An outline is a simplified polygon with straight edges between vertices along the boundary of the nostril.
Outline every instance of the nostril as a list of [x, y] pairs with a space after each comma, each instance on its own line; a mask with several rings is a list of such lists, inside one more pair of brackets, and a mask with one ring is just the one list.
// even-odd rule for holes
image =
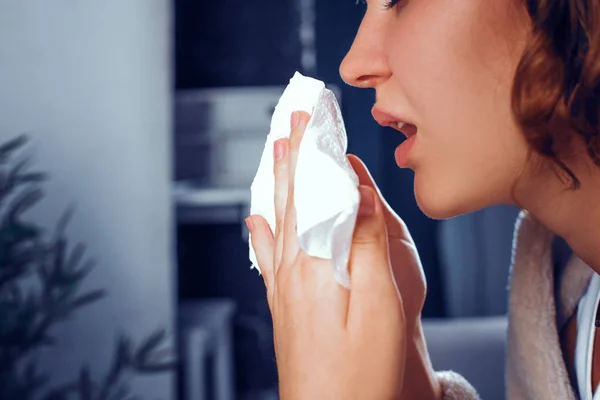
[[375, 86], [376, 78], [377, 80], [376, 76], [372, 75], [359, 75], [351, 82], [349, 83], [353, 86], [361, 88], [371, 88]]
[[376, 76], [372, 75], [364, 75], [360, 77], [357, 79], [359, 80], [357, 81], [361, 83], [361, 85], [372, 85], [375, 80], [376, 80]]

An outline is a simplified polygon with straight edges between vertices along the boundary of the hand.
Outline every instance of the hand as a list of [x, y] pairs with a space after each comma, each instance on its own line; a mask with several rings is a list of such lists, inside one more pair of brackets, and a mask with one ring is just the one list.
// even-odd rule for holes
[[407, 327], [407, 344], [405, 377], [402, 389], [401, 399], [441, 399], [441, 390], [430, 360], [421, 324], [421, 315], [426, 295], [426, 282], [424, 273], [415, 244], [405, 224], [386, 202], [364, 163], [356, 156], [348, 154], [348, 159], [359, 178], [359, 183], [373, 189], [377, 194], [382, 205], [390, 249], [390, 259], [396, 282], [402, 297]]
[[426, 280], [416, 246], [405, 223], [394, 211], [385, 200], [366, 166], [361, 159], [354, 155], [348, 155], [347, 158], [358, 176], [360, 185], [368, 186], [376, 192], [382, 205], [390, 252], [390, 260], [395, 279], [402, 297], [406, 319], [409, 325], [414, 326], [419, 321], [426, 297]]
[[276, 143], [274, 168], [275, 190], [276, 231], [274, 237], [265, 219], [257, 215], [249, 217], [248, 224], [252, 234], [252, 244], [266, 284], [268, 301], [273, 318], [275, 347], [282, 400], [329, 399], [355, 399], [386, 400], [398, 398], [402, 385], [406, 352], [405, 318], [401, 298], [391, 272], [386, 229], [382, 205], [371, 187], [361, 187], [361, 208], [355, 229], [349, 264], [352, 289], [348, 291], [334, 280], [332, 261], [308, 256], [299, 247], [297, 242], [293, 183], [299, 144], [310, 116], [305, 113], [294, 113], [291, 136]]

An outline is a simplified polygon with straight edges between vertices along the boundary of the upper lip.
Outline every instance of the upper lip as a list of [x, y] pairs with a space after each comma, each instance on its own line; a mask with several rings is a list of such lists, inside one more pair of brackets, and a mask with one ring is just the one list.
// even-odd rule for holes
[[[372, 109], [372, 115], [379, 125], [386, 127], [391, 127], [403, 133], [408, 137], [414, 135], [417, 129], [407, 127], [407, 125], [415, 126], [410, 119], [390, 112], [385, 110], [379, 106], [375, 105]], [[398, 129], [398, 122], [403, 122], [408, 129]]]

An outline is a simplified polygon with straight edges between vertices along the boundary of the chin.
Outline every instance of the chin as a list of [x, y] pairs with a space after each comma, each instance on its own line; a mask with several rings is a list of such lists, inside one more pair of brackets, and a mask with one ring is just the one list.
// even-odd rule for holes
[[415, 175], [415, 180], [414, 189], [416, 201], [421, 211], [430, 218], [438, 220], [442, 220], [477, 211], [488, 205], [477, 201], [464, 190], [456, 185], [450, 185], [446, 182], [436, 181], [422, 182]]

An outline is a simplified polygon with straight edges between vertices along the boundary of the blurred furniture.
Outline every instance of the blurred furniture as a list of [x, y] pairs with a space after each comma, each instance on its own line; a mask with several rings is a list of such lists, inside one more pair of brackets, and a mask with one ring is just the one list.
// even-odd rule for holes
[[439, 238], [440, 261], [447, 314], [450, 317], [463, 317], [501, 315], [506, 314], [508, 301], [508, 278], [511, 261], [511, 255], [514, 227], [519, 211], [518, 207], [501, 205], [487, 208], [479, 211], [442, 221], [440, 225]]
[[[249, 215], [250, 197], [250, 187], [259, 165], [274, 110], [285, 87], [281, 86], [263, 87], [234, 87], [181, 90], [176, 92], [174, 110], [175, 134], [174, 142], [175, 158], [175, 179], [172, 190], [172, 196], [176, 207], [178, 223], [194, 224], [229, 223], [240, 224], [243, 239], [247, 240], [248, 234], [243, 219]], [[341, 106], [341, 89], [335, 85], [327, 85], [335, 94]], [[243, 118], [236, 117], [243, 114]]]
[[237, 87], [185, 90], [177, 91], [175, 95], [174, 113], [175, 133], [174, 141], [175, 159], [175, 181], [191, 181], [203, 187], [236, 188], [248, 189], [258, 166], [268, 132], [273, 111], [284, 88], [279, 86], [272, 87]]
[[505, 396], [505, 365], [507, 318], [502, 316], [494, 317], [461, 318], [453, 319], [424, 319], [423, 324], [424, 332], [433, 366], [436, 371], [452, 370], [464, 376], [477, 390], [482, 400], [503, 400]]
[[236, 307], [234, 302], [230, 300], [203, 300], [201, 301], [188, 301], [181, 303], [178, 310], [179, 314], [179, 327], [183, 380], [183, 395], [185, 400], [235, 400], [235, 388], [233, 358], [232, 319]]
[[448, 320], [428, 320], [423, 324], [433, 366], [437, 370], [452, 370], [461, 374], [479, 391], [481, 398], [486, 400], [505, 399], [505, 363], [508, 297], [508, 280], [511, 263], [514, 228], [519, 211], [517, 207], [500, 205], [441, 221], [438, 240], [441, 270]]

